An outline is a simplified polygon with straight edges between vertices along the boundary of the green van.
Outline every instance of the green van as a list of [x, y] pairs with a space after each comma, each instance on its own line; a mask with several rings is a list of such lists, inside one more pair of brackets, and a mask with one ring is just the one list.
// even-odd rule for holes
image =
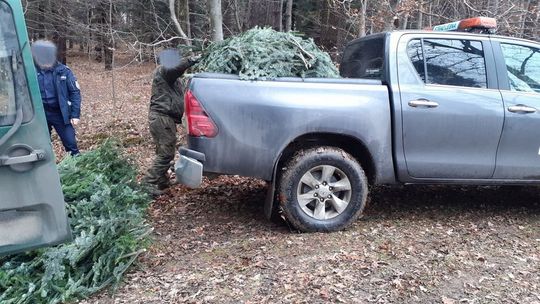
[[64, 200], [43, 109], [22, 8], [20, 0], [0, 0], [0, 256], [39, 247], [61, 243], [69, 239], [71, 235], [66, 213]]

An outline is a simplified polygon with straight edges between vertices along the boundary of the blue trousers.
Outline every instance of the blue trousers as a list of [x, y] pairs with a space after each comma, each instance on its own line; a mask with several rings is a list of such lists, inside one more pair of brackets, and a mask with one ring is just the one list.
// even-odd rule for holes
[[70, 153], [73, 157], [80, 153], [78, 149], [75, 130], [72, 124], [65, 124], [62, 114], [58, 111], [45, 111], [48, 125], [49, 133], [51, 133], [53, 127], [59, 136], [66, 151]]

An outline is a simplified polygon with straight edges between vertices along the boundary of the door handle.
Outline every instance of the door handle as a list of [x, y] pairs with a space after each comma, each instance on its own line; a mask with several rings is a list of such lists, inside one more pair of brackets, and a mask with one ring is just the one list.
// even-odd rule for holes
[[23, 156], [9, 157], [3, 156], [5, 157], [0, 157], [0, 166], [10, 166], [27, 163], [31, 163], [39, 161], [45, 159], [45, 152], [41, 150], [36, 150], [31, 153]]
[[411, 107], [418, 108], [416, 107], [427, 108], [435, 108], [439, 106], [440, 105], [436, 102], [431, 101], [426, 99], [419, 99], [415, 100], [409, 101], [408, 105]]
[[521, 114], [529, 114], [537, 112], [537, 109], [535, 108], [524, 105], [517, 105], [513, 106], [510, 106], [508, 109], [509, 112]]

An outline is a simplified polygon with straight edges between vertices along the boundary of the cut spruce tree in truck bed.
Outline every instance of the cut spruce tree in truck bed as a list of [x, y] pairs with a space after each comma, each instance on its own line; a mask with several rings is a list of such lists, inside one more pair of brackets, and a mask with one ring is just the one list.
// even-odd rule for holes
[[270, 28], [254, 28], [244, 33], [210, 45], [204, 52], [200, 62], [195, 68], [196, 72], [213, 72], [239, 75], [241, 80], [258, 80], [271, 79], [279, 77], [326, 78], [336, 78], [340, 76], [338, 70], [327, 53], [318, 48], [312, 39], [305, 39], [292, 33], [278, 32]]

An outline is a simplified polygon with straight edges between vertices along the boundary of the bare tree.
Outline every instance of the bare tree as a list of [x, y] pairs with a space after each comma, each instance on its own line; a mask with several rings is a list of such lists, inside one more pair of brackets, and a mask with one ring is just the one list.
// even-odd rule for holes
[[292, 30], [293, 3], [293, 0], [287, 0], [285, 14], [285, 31], [288, 32]]
[[277, 10], [276, 9], [277, 18], [279, 26], [279, 31], [283, 31], [283, 8], [284, 0], [279, 0], [278, 4], [279, 6]]
[[[178, 20], [176, 12], [176, 0], [169, 0], [169, 9], [171, 17], [172, 20], [178, 33], [185, 41], [187, 45], [191, 45], [191, 41], [182, 28], [181, 24]], [[189, 18], [189, 11], [188, 13], [188, 20]]]
[[361, 6], [359, 16], [359, 37], [362, 37], [366, 35], [366, 24], [368, 0], [360, 0], [360, 4]]
[[222, 9], [221, 0], [207, 0], [211, 26], [212, 40], [215, 41], [223, 41], [223, 22]]

